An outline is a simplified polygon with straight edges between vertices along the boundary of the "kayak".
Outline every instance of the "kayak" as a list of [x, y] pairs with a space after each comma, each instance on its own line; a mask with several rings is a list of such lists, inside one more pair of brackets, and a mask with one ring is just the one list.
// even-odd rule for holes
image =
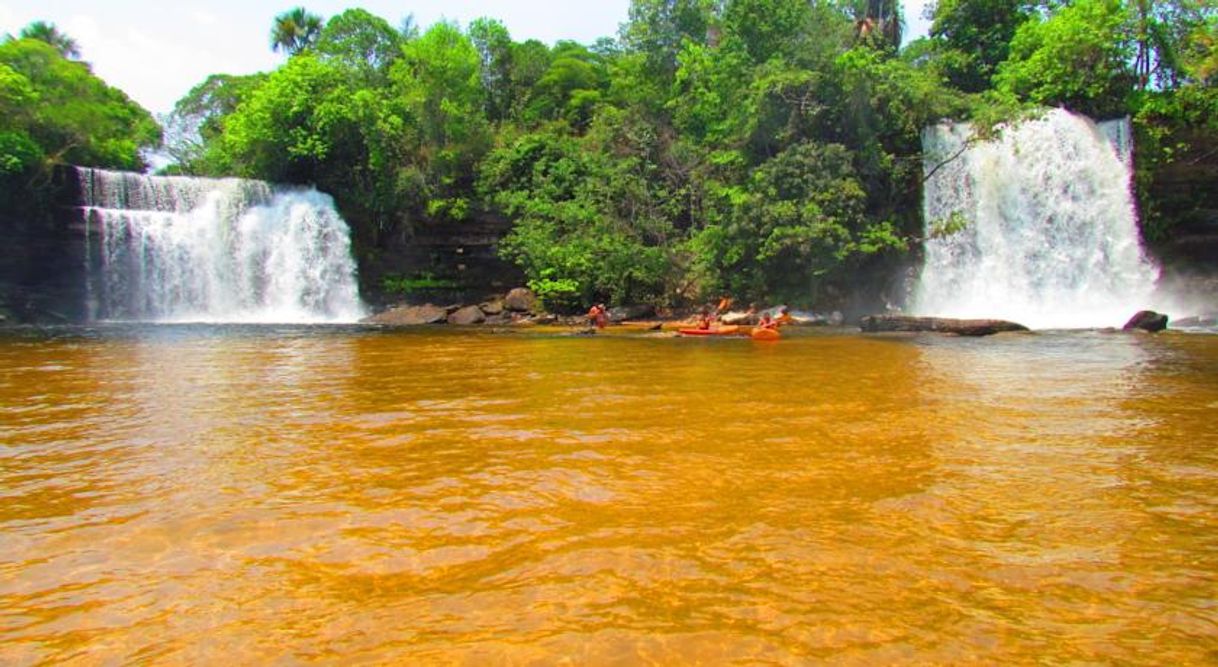
[[693, 328], [685, 328], [679, 329], [679, 333], [683, 335], [696, 336], [709, 336], [736, 335], [740, 334], [739, 327], [734, 325], [726, 325], [707, 329]]
[[750, 335], [753, 340], [778, 340], [781, 336], [780, 332], [775, 329], [771, 329], [755, 328]]

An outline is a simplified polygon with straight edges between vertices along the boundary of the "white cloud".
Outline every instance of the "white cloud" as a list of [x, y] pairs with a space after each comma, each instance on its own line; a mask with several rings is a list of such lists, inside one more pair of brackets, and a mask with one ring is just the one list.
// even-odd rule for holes
[[0, 26], [6, 33], [9, 29], [9, 26], [16, 26], [18, 21], [17, 17], [14, 11], [5, 4], [0, 4]]
[[214, 14], [205, 10], [196, 8], [191, 10], [189, 14], [190, 18], [196, 23], [202, 26], [212, 26], [219, 23], [219, 18]]

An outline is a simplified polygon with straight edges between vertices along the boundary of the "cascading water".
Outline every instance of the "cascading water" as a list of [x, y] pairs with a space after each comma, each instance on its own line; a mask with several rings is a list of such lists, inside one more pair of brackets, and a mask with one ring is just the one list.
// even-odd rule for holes
[[[1132, 151], [1127, 120], [1099, 124], [1061, 110], [1050, 110], [1040, 118], [1004, 128], [999, 139], [965, 147], [972, 130], [966, 123], [929, 127], [923, 134], [927, 179], [923, 198], [927, 231], [925, 263], [910, 306], [916, 314], [951, 317], [1009, 319], [1034, 328], [1080, 328], [1121, 325], [1137, 310], [1154, 306], [1151, 300], [1158, 273], [1141, 249], [1134, 204], [1130, 190]], [[932, 229], [949, 229], [937, 239]]]
[[92, 169], [79, 169], [83, 208], [96, 276], [90, 280], [90, 303], [95, 319], [155, 321], [251, 322], [352, 322], [363, 316], [350, 249], [349, 228], [335, 210], [331, 197], [311, 189], [277, 189], [264, 182], [239, 179], [210, 179], [186, 177], [159, 177]]

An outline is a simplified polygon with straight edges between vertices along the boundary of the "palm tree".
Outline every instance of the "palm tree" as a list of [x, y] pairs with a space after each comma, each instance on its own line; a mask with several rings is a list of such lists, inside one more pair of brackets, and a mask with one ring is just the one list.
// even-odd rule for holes
[[273, 51], [285, 50], [289, 55], [294, 55], [310, 47], [317, 41], [322, 29], [322, 17], [310, 13], [303, 7], [298, 7], [279, 15], [275, 18], [270, 37]]
[[856, 39], [874, 44], [880, 44], [895, 49], [900, 47], [903, 27], [899, 0], [854, 0], [852, 8], [856, 21]]
[[70, 59], [78, 59], [82, 56], [79, 47], [75, 40], [58, 30], [53, 23], [42, 21], [36, 21], [23, 28], [20, 33], [21, 38], [35, 39], [51, 45], [63, 56]]

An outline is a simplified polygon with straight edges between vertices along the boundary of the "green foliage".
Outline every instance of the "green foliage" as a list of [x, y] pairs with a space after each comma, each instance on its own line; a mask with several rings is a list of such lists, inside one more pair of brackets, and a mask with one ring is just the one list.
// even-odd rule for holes
[[716, 22], [715, 13], [717, 3], [713, 0], [633, 0], [630, 5], [628, 22], [622, 26], [622, 40], [628, 48], [643, 55], [647, 74], [667, 78], [676, 70], [677, 56], [685, 40], [704, 45], [714, 32]]
[[358, 73], [363, 81], [369, 84], [383, 83], [383, 78], [389, 68], [402, 54], [403, 37], [384, 20], [361, 9], [349, 9], [328, 21], [318, 35], [315, 48], [320, 58], [337, 60], [349, 71]]
[[28, 173], [38, 168], [45, 156], [36, 142], [28, 135], [20, 131], [0, 131], [0, 176], [9, 177]]
[[273, 52], [282, 50], [291, 55], [295, 55], [311, 47], [318, 39], [322, 31], [322, 20], [320, 16], [310, 13], [303, 7], [297, 7], [275, 17], [270, 36], [270, 41]]
[[563, 313], [575, 313], [582, 309], [583, 301], [580, 286], [576, 280], [569, 278], [552, 278], [557, 273], [557, 269], [543, 269], [541, 276], [527, 281], [527, 286], [536, 294], [542, 305], [548, 312]]
[[79, 60], [82, 54], [76, 41], [68, 35], [61, 33], [53, 23], [42, 21], [36, 21], [23, 28], [18, 35], [22, 38], [35, 39], [46, 43], [54, 48], [65, 58]]
[[196, 86], [175, 104], [174, 110], [165, 120], [165, 150], [174, 161], [174, 172], [184, 174], [224, 173], [224, 157], [214, 150], [223, 132], [223, 121], [266, 80], [266, 75], [260, 74], [241, 76], [215, 74]]
[[992, 78], [1000, 64], [1007, 59], [1011, 41], [1016, 31], [1032, 14], [1034, 3], [1027, 0], [939, 0], [935, 6], [930, 34], [936, 39], [940, 54], [940, 63], [952, 84], [967, 92], [982, 92], [990, 87]]
[[665, 246], [671, 227], [654, 211], [658, 205], [637, 161], [629, 157], [612, 158], [591, 149], [554, 128], [523, 136], [513, 144], [490, 153], [483, 167], [480, 189], [490, 203], [514, 218], [517, 224], [500, 245], [503, 254], [520, 265], [528, 279], [544, 289], [568, 295], [576, 292], [583, 302], [598, 300], [625, 302], [652, 301], [662, 298], [669, 267]]
[[381, 279], [381, 289], [387, 293], [406, 296], [437, 291], [457, 289], [461, 286], [454, 280], [436, 277], [431, 273], [425, 273], [412, 277], [395, 274], [384, 275]]
[[1010, 44], [1010, 58], [999, 67], [995, 82], [998, 89], [1035, 103], [1050, 106], [1061, 106], [1096, 117], [1111, 117], [1127, 109], [1127, 100], [1134, 86], [1135, 78], [1130, 66], [1134, 55], [1134, 46], [1129, 34], [1129, 13], [1119, 0], [1077, 0], [1043, 20], [1034, 19], [1020, 26]]
[[969, 227], [970, 222], [966, 216], [960, 211], [953, 211], [948, 217], [941, 219], [930, 221], [928, 226], [929, 230], [929, 237], [933, 239], [939, 239], [946, 238], [961, 233]]
[[832, 282], [864, 256], [905, 248], [904, 242], [891, 222], [869, 219], [865, 212], [867, 195], [852, 166], [850, 152], [842, 145], [805, 142], [790, 147], [760, 167], [743, 188], [727, 188], [718, 193], [722, 210], [721, 223], [705, 227], [693, 240], [694, 260], [706, 293], [727, 292], [751, 299], [773, 297], [792, 302], [807, 302], [823, 286]]
[[161, 139], [160, 129], [150, 114], [121, 93], [94, 76], [86, 64], [66, 59], [57, 48], [39, 39], [9, 39], [0, 46], [0, 131], [8, 134], [7, 148], [16, 152], [1, 158], [11, 168], [18, 163], [30, 166], [36, 159], [31, 144], [49, 161], [122, 169], [141, 169], [145, 166], [142, 151], [157, 146]]
[[[1134, 114], [1139, 128], [1139, 187], [1149, 193], [1159, 171], [1181, 156], [1204, 161], [1218, 134], [1212, 83], [1218, 74], [1218, 18], [1203, 0], [938, 0], [930, 36], [898, 50], [902, 26], [898, 4], [890, 0], [633, 0], [619, 39], [594, 44], [515, 42], [501, 22], [478, 18], [465, 31], [445, 21], [420, 31], [409, 18], [399, 31], [361, 9], [333, 17], [313, 39], [276, 40], [294, 56], [269, 75], [210, 78], [181, 100], [171, 120], [171, 148], [184, 171], [314, 184], [333, 194], [355, 231], [357, 247], [370, 253], [416, 224], [460, 225], [501, 215], [513, 225], [499, 247], [551, 309], [577, 311], [593, 301], [679, 303], [725, 293], [743, 298], [835, 307], [874, 270], [905, 263], [913, 242], [921, 240], [922, 128], [945, 119], [973, 121], [977, 141], [993, 137], [1009, 121], [1054, 104], [1101, 116]], [[6, 111], [0, 169], [14, 169], [39, 158], [22, 136], [46, 147], [31, 129], [44, 93], [29, 74], [14, 65], [0, 71], [0, 110]], [[1152, 197], [1147, 229], [1167, 230], [1173, 203]], [[390, 275], [383, 290], [426, 289], [423, 276]], [[953, 217], [931, 223], [932, 234], [957, 233], [964, 223]], [[293, 35], [308, 34], [309, 14], [290, 15]]]

